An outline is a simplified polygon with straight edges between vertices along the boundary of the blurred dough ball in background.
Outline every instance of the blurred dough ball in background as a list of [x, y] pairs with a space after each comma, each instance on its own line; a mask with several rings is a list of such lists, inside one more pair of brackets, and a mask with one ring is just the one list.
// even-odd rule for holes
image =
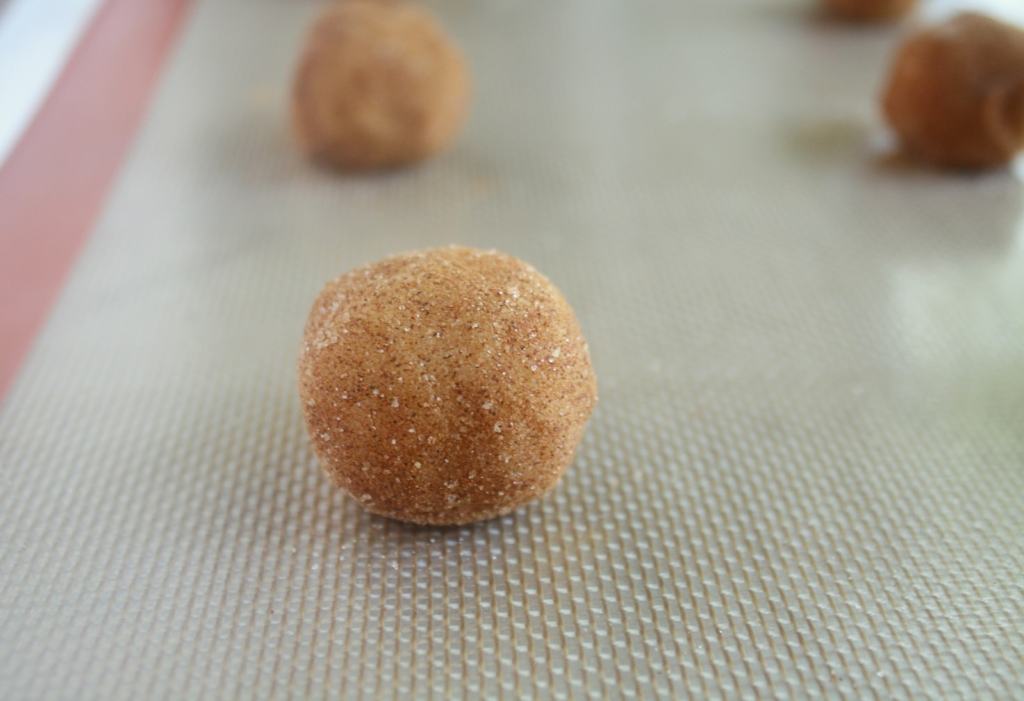
[[879, 21], [897, 18], [907, 14], [916, 4], [917, 0], [823, 0], [824, 6], [828, 13], [836, 17], [857, 21]]
[[1007, 165], [1024, 145], [1024, 30], [977, 13], [962, 13], [947, 21], [918, 31], [908, 37], [896, 52], [882, 99], [885, 117], [909, 153], [938, 165], [973, 169]]
[[425, 10], [408, 3], [377, 0], [343, 0], [327, 8], [311, 26], [293, 84], [293, 120], [302, 147], [315, 158], [345, 169], [368, 169], [394, 167], [419, 161], [448, 146], [464, 121], [469, 93], [469, 77], [460, 51]]

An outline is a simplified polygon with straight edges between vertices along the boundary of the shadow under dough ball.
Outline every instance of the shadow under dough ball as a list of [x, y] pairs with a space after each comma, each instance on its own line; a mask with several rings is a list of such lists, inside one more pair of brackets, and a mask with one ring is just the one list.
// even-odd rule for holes
[[889, 123], [909, 152], [937, 165], [969, 169], [996, 167], [1009, 163], [1024, 145], [1024, 30], [976, 13], [962, 13], [948, 21], [922, 30], [910, 36], [897, 51], [883, 95], [883, 109]]
[[463, 123], [468, 103], [469, 81], [465, 64], [457, 48], [425, 10], [404, 2], [380, 2], [376, 0], [347, 0], [329, 7], [315, 22], [307, 38], [293, 85], [293, 120], [301, 144], [313, 157], [345, 169], [387, 168], [419, 161], [445, 148]]
[[857, 21], [880, 21], [897, 18], [906, 14], [916, 4], [916, 0], [823, 0], [825, 9], [832, 15], [845, 19]]
[[310, 439], [328, 476], [373, 513], [419, 524], [459, 524], [497, 517], [555, 487], [573, 456], [597, 399], [596, 380], [582, 332], [571, 307], [553, 284], [531, 266], [506, 254], [454, 247], [400, 255], [353, 270], [326, 285], [310, 311], [299, 361], [299, 390]]

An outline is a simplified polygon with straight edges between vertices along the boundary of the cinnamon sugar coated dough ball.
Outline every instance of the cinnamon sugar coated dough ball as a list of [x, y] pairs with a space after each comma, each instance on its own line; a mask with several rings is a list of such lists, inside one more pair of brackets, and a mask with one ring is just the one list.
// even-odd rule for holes
[[454, 44], [424, 10], [411, 4], [378, 0], [346, 0], [329, 7], [317, 20], [309, 34], [294, 81], [293, 116], [297, 134], [306, 151], [317, 158], [346, 169], [367, 169], [391, 167], [418, 161], [443, 149], [453, 138], [463, 122], [467, 108], [469, 81], [463, 59]]
[[858, 21], [877, 21], [897, 18], [908, 13], [916, 5], [916, 0], [824, 0], [824, 6], [828, 12], [838, 17]]
[[965, 168], [997, 167], [1009, 163], [1024, 145], [1024, 30], [976, 13], [963, 13], [944, 23], [922, 30], [908, 38], [896, 54], [883, 96], [883, 109], [890, 124], [908, 151], [938, 165]]
[[506, 254], [456, 247], [400, 255], [353, 270], [327, 284], [313, 305], [307, 324], [299, 364], [299, 389], [311, 442], [328, 476], [374, 513], [419, 524], [461, 524], [498, 516], [554, 488], [572, 458], [597, 399], [596, 382], [585, 340], [571, 307], [553, 284], [531, 266]]

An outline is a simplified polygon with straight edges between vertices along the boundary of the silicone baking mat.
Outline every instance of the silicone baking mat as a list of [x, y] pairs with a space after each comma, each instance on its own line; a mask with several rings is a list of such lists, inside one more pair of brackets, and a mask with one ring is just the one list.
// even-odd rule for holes
[[[293, 148], [286, 119], [289, 78], [304, 29], [320, 4], [277, 0], [206, 0], [195, 7], [103, 217], [0, 413], [0, 695], [7, 699], [595, 697], [1023, 697], [1024, 693], [1024, 233], [1021, 184], [1011, 173], [959, 176], [926, 172], [877, 155], [875, 95], [898, 29], [854, 29], [812, 20], [797, 2], [444, 1], [431, 4], [465, 49], [476, 79], [472, 118], [454, 150], [410, 171], [358, 177], [332, 174], [305, 163]], [[452, 243], [499, 248], [529, 260], [558, 284], [575, 307], [590, 341], [602, 397], [572, 469], [551, 496], [498, 520], [463, 528], [417, 529], [369, 516], [326, 482], [307, 444], [295, 389], [295, 360], [306, 311], [323, 281], [353, 266], [398, 251]]]

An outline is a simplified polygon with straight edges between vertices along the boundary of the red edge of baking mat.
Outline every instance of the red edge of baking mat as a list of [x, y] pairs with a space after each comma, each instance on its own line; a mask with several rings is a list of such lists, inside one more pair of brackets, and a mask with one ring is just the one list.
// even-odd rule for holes
[[92, 19], [36, 115], [0, 169], [0, 401], [4, 397], [95, 222], [141, 122], [161, 68], [193, 0], [106, 0]]

